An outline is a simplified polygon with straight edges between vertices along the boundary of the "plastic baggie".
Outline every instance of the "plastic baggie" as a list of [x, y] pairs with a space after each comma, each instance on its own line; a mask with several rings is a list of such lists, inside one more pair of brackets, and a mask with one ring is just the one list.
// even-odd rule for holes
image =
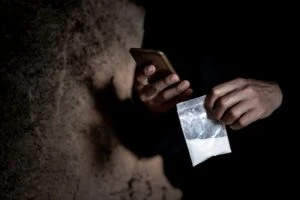
[[227, 132], [224, 124], [209, 117], [204, 106], [205, 95], [200, 97], [185, 101], [177, 104], [177, 111], [181, 126], [185, 139], [189, 152], [193, 166], [195, 166], [211, 157], [224, 154], [231, 153], [230, 143], [229, 142]]

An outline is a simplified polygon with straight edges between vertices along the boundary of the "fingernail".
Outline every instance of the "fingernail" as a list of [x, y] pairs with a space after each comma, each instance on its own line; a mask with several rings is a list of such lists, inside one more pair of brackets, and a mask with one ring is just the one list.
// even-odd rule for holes
[[181, 83], [179, 87], [181, 90], [188, 88], [189, 84], [189, 83], [185, 81]]
[[176, 75], [172, 75], [170, 79], [172, 81], [170, 82], [175, 82], [179, 80], [178, 76]]
[[155, 66], [152, 65], [148, 66], [147, 71], [149, 72], [153, 72], [154, 71], [154, 67]]
[[238, 126], [232, 125], [229, 127], [233, 130], [238, 130], [240, 128]]

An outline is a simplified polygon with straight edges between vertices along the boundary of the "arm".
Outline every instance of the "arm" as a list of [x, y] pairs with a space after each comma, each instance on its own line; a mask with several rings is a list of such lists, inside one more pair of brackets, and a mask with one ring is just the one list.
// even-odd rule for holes
[[279, 85], [275, 82], [271, 82], [259, 80], [251, 79], [244, 79], [240, 78], [219, 85], [213, 88], [211, 92], [206, 99], [206, 107], [216, 119], [223, 121], [227, 125], [234, 129], [240, 129], [245, 127], [254, 122], [271, 116], [280, 108], [282, 113], [283, 94]]
[[[292, 68], [299, 62], [294, 59], [298, 57], [293, 51], [296, 47], [293, 26], [293, 19], [288, 19], [288, 14], [284, 12], [282, 16], [277, 13], [270, 13], [267, 10], [264, 14], [273, 17], [267, 19], [263, 16], [258, 17], [256, 22], [253, 18], [254, 26], [250, 26], [251, 30], [256, 30], [260, 34], [245, 33], [250, 40], [245, 39], [239, 49], [243, 57], [237, 56], [240, 66], [239, 70], [245, 79], [236, 79], [220, 85], [213, 88], [207, 99], [207, 109], [212, 112], [217, 119], [224, 120], [229, 126], [233, 125], [235, 130], [241, 128], [261, 119], [280, 121], [287, 121], [288, 115], [291, 108], [292, 92], [292, 81], [296, 79]], [[238, 122], [234, 126], [232, 121]], [[227, 112], [227, 117], [222, 115]], [[239, 51], [235, 54], [239, 56]]]
[[178, 76], [174, 74], [152, 84], [148, 83], [147, 79], [155, 73], [155, 66], [147, 66], [144, 70], [137, 73], [133, 87], [134, 93], [135, 94], [133, 100], [129, 100], [119, 103], [114, 109], [113, 113], [115, 126], [119, 137], [124, 145], [140, 156], [151, 156], [157, 154], [166, 144], [171, 142], [166, 139], [168, 134], [174, 134], [174, 130], [178, 129], [179, 123], [173, 123], [178, 120], [175, 107], [177, 103], [190, 97], [192, 91], [189, 87], [189, 81], [180, 81]]
[[291, 106], [291, 98], [293, 73], [292, 68], [294, 60], [288, 57], [291, 54], [283, 52], [288, 48], [280, 44], [276, 49], [274, 44], [270, 49], [264, 49], [264, 51], [269, 53], [267, 56], [262, 53], [258, 55], [256, 59], [252, 60], [248, 63], [240, 66], [240, 70], [243, 75], [243, 78], [238, 78], [216, 86], [211, 91], [207, 97], [206, 104], [207, 109], [212, 113], [214, 117], [225, 122], [229, 126], [234, 129], [240, 129], [249, 125], [261, 119], [275, 120], [285, 122], [288, 118], [288, 113]]

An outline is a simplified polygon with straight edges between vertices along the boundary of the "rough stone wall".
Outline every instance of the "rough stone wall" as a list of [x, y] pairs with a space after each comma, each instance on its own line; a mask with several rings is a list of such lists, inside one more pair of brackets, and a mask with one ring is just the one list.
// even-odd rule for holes
[[[52, 200], [141, 199], [179, 199], [181, 193], [170, 185], [164, 176], [160, 157], [145, 159], [139, 159], [120, 144], [109, 124], [109, 118], [105, 112], [107, 92], [109, 87], [115, 88], [119, 99], [127, 99], [131, 94], [130, 89], [132, 82], [134, 63], [128, 53], [128, 49], [133, 46], [140, 46], [142, 41], [144, 11], [141, 6], [127, 0], [15, 0], [1, 0], [0, 7], [0, 119], [0, 199], [37, 200], [48, 199]], [[95, 98], [95, 93], [100, 94], [100, 98]]]

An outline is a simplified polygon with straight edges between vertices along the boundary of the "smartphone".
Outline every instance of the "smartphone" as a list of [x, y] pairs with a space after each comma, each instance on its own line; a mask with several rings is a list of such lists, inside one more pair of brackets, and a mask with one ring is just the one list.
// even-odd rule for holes
[[131, 48], [130, 51], [131, 56], [132, 56], [136, 63], [137, 70], [138, 70], [148, 65], [154, 65], [156, 68], [156, 72], [150, 77], [148, 81], [151, 83], [162, 79], [171, 74], [176, 73], [176, 72], [171, 63], [167, 57], [162, 51], [150, 49], [136, 48]]

